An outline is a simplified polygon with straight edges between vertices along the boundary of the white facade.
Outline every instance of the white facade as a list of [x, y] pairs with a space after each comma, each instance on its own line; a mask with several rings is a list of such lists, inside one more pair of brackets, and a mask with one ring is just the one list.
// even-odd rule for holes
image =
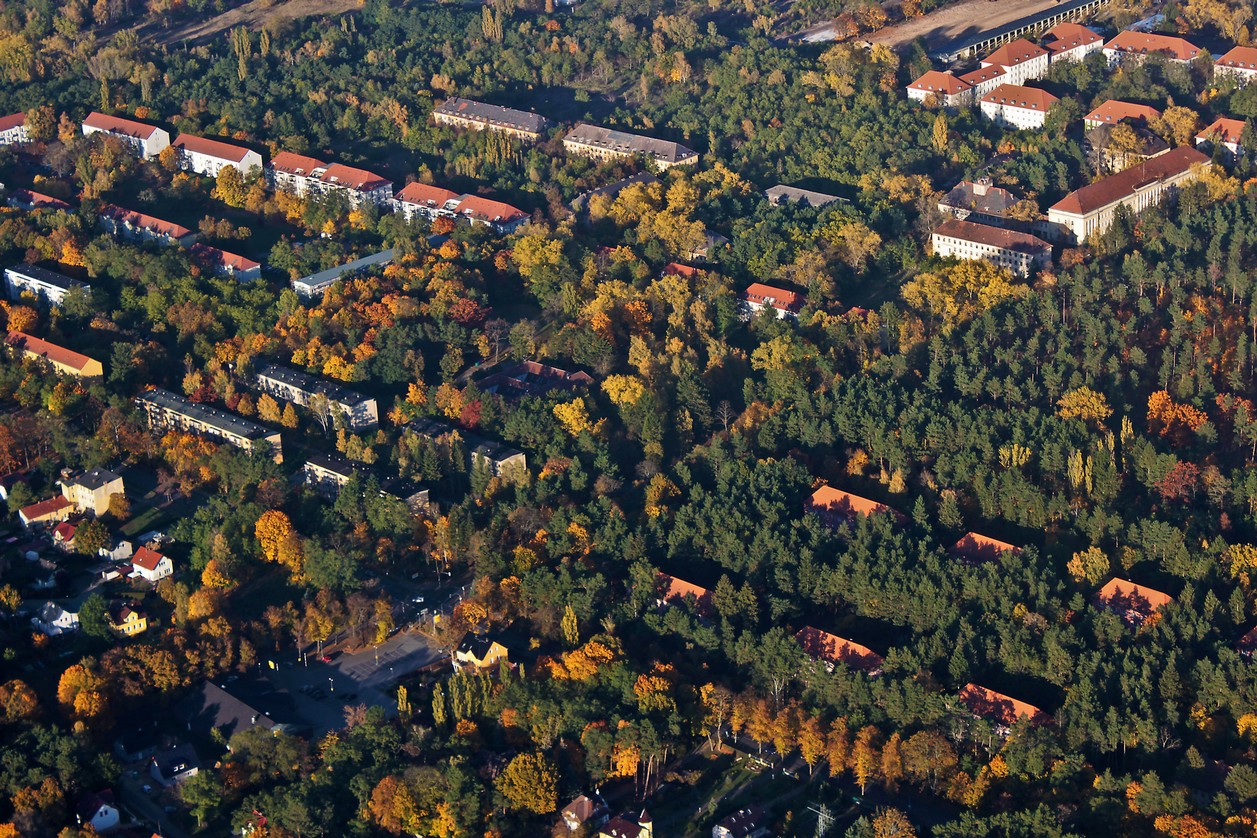
[[1044, 125], [1048, 111], [1053, 103], [1057, 101], [1055, 97], [1043, 90], [1013, 85], [1001, 85], [981, 99], [980, 108], [984, 117], [998, 124], [1020, 130], [1039, 128]]
[[30, 142], [30, 137], [25, 122], [25, 113], [20, 113], [0, 118], [0, 145], [24, 144]]
[[[1035, 271], [1051, 265], [1051, 246], [1026, 234], [1019, 234], [997, 228], [987, 228], [1000, 236], [971, 236], [946, 224], [932, 235], [933, 252], [939, 257], [973, 261], [985, 261], [1006, 268], [1025, 278]], [[1009, 240], [1004, 243], [998, 242], [1001, 238]], [[1018, 246], [1008, 246], [1015, 241]], [[955, 222], [962, 225], [967, 222]]]
[[1047, 75], [1049, 67], [1049, 55], [1046, 51], [1036, 47], [1031, 56], [1020, 60], [1016, 57], [1010, 59], [1005, 56], [1005, 51], [1014, 47], [1011, 43], [988, 58], [999, 58], [995, 61], [987, 60], [981, 63], [981, 67], [1001, 67], [1004, 71], [1004, 77], [1001, 83], [1019, 85], [1028, 81], [1042, 78]]
[[258, 389], [277, 399], [308, 408], [316, 397], [321, 396], [327, 400], [329, 409], [342, 415], [347, 426], [353, 430], [365, 430], [378, 426], [378, 409], [376, 400], [332, 382], [294, 370], [274, 365], [266, 365], [257, 372], [256, 383]]
[[998, 124], [1020, 130], [1024, 130], [1042, 127], [1047, 116], [1044, 111], [1016, 106], [983, 101], [981, 105], [981, 111], [986, 118]]
[[139, 155], [146, 159], [154, 158], [170, 145], [170, 137], [168, 132], [158, 127], [130, 120], [113, 117], [94, 112], [81, 124], [84, 136], [101, 133], [117, 138]]
[[176, 142], [179, 154], [180, 168], [208, 177], [216, 177], [225, 168], [236, 168], [244, 177], [261, 171], [263, 164], [261, 156], [257, 151], [198, 137], [189, 137], [181, 135]]
[[86, 284], [46, 269], [28, 265], [20, 265], [4, 270], [5, 282], [11, 298], [18, 299], [23, 292], [29, 292], [44, 300], [50, 305], [58, 306], [62, 304], [65, 297], [71, 289], [76, 287], [89, 288]]

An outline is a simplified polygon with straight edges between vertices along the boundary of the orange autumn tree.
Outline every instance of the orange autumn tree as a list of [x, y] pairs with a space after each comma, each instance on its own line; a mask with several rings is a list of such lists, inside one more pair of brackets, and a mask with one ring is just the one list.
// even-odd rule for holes
[[1159, 390], [1149, 395], [1147, 420], [1149, 432], [1183, 444], [1207, 421], [1208, 417], [1202, 411], [1189, 405], [1176, 403], [1167, 391]]

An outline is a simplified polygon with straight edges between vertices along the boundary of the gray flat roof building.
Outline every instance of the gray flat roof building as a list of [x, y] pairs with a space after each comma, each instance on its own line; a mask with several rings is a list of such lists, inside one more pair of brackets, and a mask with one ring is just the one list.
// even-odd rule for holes
[[136, 397], [136, 404], [147, 413], [150, 426], [156, 429], [174, 428], [222, 439], [233, 445], [250, 451], [257, 442], [267, 442], [274, 448], [277, 461], [282, 457], [280, 436], [279, 432], [231, 413], [203, 404], [194, 402], [170, 391], [159, 388], [154, 388]]
[[447, 124], [474, 128], [480, 130], [492, 130], [532, 139], [539, 138], [541, 134], [550, 124], [549, 120], [535, 113], [456, 97], [452, 97], [433, 111], [435, 121], [439, 124]]
[[308, 298], [322, 294], [336, 282], [344, 277], [372, 267], [386, 265], [392, 262], [395, 253], [392, 248], [353, 261], [349, 263], [322, 271], [293, 281], [291, 286], [299, 295]]
[[605, 160], [642, 155], [653, 161], [663, 170], [673, 165], [697, 164], [699, 156], [695, 151], [678, 143], [582, 123], [576, 126], [563, 140], [564, 147], [570, 152], [580, 155]]

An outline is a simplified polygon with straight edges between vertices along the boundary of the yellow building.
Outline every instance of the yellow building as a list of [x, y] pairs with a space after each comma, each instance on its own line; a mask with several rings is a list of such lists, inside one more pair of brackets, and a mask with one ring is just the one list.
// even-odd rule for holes
[[135, 636], [147, 630], [147, 617], [138, 607], [135, 603], [116, 603], [110, 607], [108, 614], [109, 627], [117, 635], [127, 637]]

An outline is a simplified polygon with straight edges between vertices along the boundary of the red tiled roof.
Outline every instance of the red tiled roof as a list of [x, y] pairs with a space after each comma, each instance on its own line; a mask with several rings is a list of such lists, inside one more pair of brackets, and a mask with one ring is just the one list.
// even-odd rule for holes
[[450, 190], [419, 182], [413, 182], [408, 184], [395, 196], [397, 200], [406, 203], [442, 206], [447, 202], [459, 198], [458, 194]]
[[1124, 119], [1139, 120], [1150, 122], [1161, 116], [1161, 112], [1150, 106], [1114, 100], [1108, 100], [1084, 117], [1085, 121], [1114, 124]]
[[950, 218], [941, 223], [935, 230], [935, 234], [1022, 253], [1039, 253], [1052, 248], [1049, 244], [1029, 234], [982, 224]]
[[102, 131], [142, 139], [148, 139], [161, 129], [156, 126], [128, 119], [103, 114], [94, 111], [83, 121], [83, 125]]
[[290, 174], [304, 176], [310, 176], [315, 169], [323, 169], [327, 167], [326, 163], [315, 158], [299, 155], [286, 150], [275, 155], [271, 161], [272, 169]]
[[934, 70], [929, 70], [909, 85], [909, 88], [948, 95], [958, 94], [971, 89], [971, 85], [959, 79], [949, 72], [945, 72]]
[[462, 197], [456, 209], [459, 214], [496, 223], [504, 223], [526, 218], [527, 214], [517, 208], [507, 204], [472, 195], [467, 195]]
[[1006, 71], [1002, 67], [994, 66], [980, 68], [960, 76], [961, 81], [971, 86], [976, 86], [984, 82], [992, 80], [1000, 77], [1006, 75]]
[[659, 585], [659, 598], [667, 602], [681, 602], [688, 596], [693, 596], [700, 612], [709, 610], [711, 602], [710, 593], [707, 589], [670, 575], [660, 572], [657, 577]]
[[155, 233], [173, 238], [180, 238], [192, 234], [192, 230], [183, 226], [141, 213], [129, 210], [110, 204], [101, 208], [100, 215], [112, 218], [120, 223], [129, 223], [132, 227], [149, 230]]
[[81, 371], [94, 360], [87, 356], [19, 331], [9, 330], [6, 340], [7, 345], [23, 350], [27, 353], [42, 356], [54, 363]]
[[759, 283], [752, 283], [741, 296], [744, 300], [796, 313], [802, 308], [804, 299], [802, 294]]
[[974, 714], [1006, 726], [1014, 725], [1019, 719], [1027, 718], [1036, 723], [1044, 723], [1051, 720], [1049, 716], [1035, 706], [970, 682], [962, 688], [958, 696], [960, 701]]
[[1047, 50], [1054, 53], [1066, 51], [1078, 47], [1102, 41], [1101, 36], [1084, 26], [1069, 21], [1058, 25], [1047, 32], [1047, 36], [1052, 39], [1049, 43], [1045, 44]]
[[57, 513], [72, 506], [69, 500], [61, 495], [24, 507], [20, 511], [21, 515], [28, 520], [33, 520]]
[[808, 506], [811, 510], [849, 516], [860, 515], [867, 516], [877, 513], [895, 511], [885, 504], [834, 488], [828, 485], [824, 485], [815, 490], [808, 501]]
[[1049, 209], [1079, 215], [1085, 215], [1133, 194], [1138, 187], [1172, 176], [1181, 174], [1196, 164], [1208, 162], [1209, 158], [1194, 148], [1182, 146], [1068, 194]]
[[1145, 616], [1174, 601], [1173, 597], [1162, 592], [1114, 577], [1096, 595], [1096, 600], [1107, 608], [1123, 611], [1134, 611]]
[[1253, 627], [1236, 642], [1236, 649], [1247, 655], [1251, 655], [1257, 648], [1257, 627]]
[[319, 177], [321, 181], [347, 187], [353, 189], [366, 189], [375, 188], [390, 183], [387, 179], [365, 170], [348, 166], [338, 163], [334, 163], [327, 167], [326, 171]]
[[1238, 144], [1241, 140], [1242, 134], [1246, 123], [1242, 120], [1222, 117], [1196, 135], [1196, 141], [1216, 141], [1227, 144]]
[[1193, 59], [1202, 52], [1200, 48], [1181, 38], [1151, 33], [1138, 32], [1126, 30], [1121, 32], [1105, 45], [1104, 49], [1137, 54], [1162, 53], [1175, 60], [1188, 61]]
[[803, 651], [811, 657], [835, 663], [841, 662], [857, 669], [870, 673], [880, 669], [884, 661], [883, 657], [864, 646], [807, 625], [796, 634], [796, 639]]
[[669, 276], [682, 276], [687, 278], [691, 278], [695, 276], [700, 272], [699, 268], [678, 263], [673, 262], [666, 265], [663, 270], [663, 274]]
[[1236, 46], [1225, 54], [1216, 62], [1215, 66], [1219, 66], [1252, 71], [1257, 71], [1257, 47], [1245, 46]]
[[47, 195], [26, 189], [17, 189], [11, 195], [11, 200], [27, 205], [33, 209], [71, 209], [71, 204]]
[[1057, 97], [1041, 89], [1009, 84], [1002, 84], [981, 98], [982, 103], [990, 103], [1036, 111], [1046, 113], [1054, 102], [1058, 101]]
[[134, 554], [132, 558], [132, 564], [151, 572], [155, 571], [161, 560], [166, 557], [161, 554], [145, 546], [141, 546]]
[[954, 555], [969, 559], [983, 561], [995, 558], [999, 555], [1008, 552], [1020, 552], [1020, 548], [1012, 544], [1005, 542], [974, 532], [969, 532], [960, 539], [949, 551]]
[[175, 147], [200, 154], [230, 161], [239, 164], [250, 151], [250, 149], [218, 140], [186, 134], [180, 134], [173, 144]]
[[983, 60], [984, 64], [1005, 67], [1014, 67], [1023, 62], [1048, 55], [1047, 50], [1028, 41], [1020, 38], [1002, 46]]
[[236, 271], [247, 271], [262, 267], [260, 263], [242, 256], [225, 251], [221, 249], [200, 243], [196, 243], [189, 249], [191, 254], [205, 262], [213, 265], [230, 268]]
[[71, 523], [66, 521], [57, 525], [52, 532], [54, 538], [63, 543], [67, 543], [73, 540], [77, 527]]
[[6, 131], [18, 126], [24, 125], [26, 120], [25, 113], [18, 113], [0, 117], [0, 132]]

